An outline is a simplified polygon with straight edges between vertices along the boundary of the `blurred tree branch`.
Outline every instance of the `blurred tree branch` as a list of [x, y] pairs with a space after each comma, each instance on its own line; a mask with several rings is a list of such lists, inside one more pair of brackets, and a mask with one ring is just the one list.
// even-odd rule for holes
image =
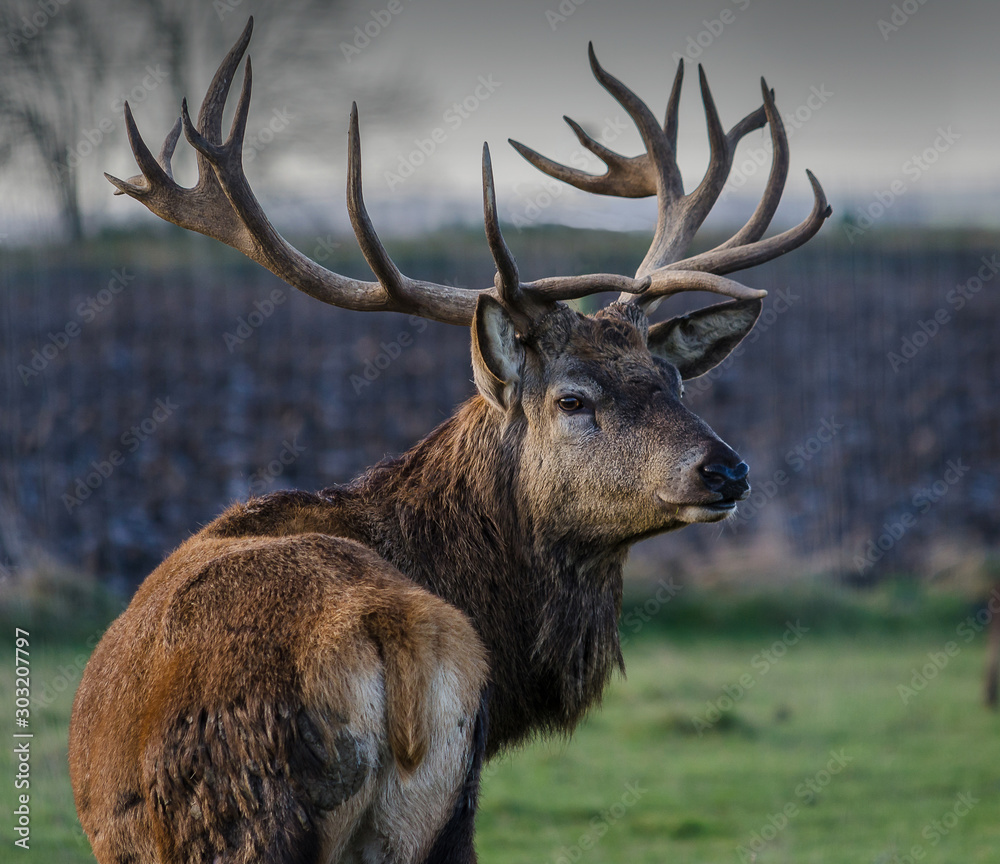
[[[178, 113], [181, 99], [187, 96], [195, 113], [205, 84], [249, 14], [254, 14], [258, 34], [252, 50], [257, 68], [273, 70], [256, 81], [258, 116], [268, 117], [268, 95], [281, 91], [282, 106], [291, 105], [296, 129], [281, 146], [284, 156], [298, 142], [309, 141], [310, 151], [322, 146], [327, 158], [330, 132], [347, 128], [318, 107], [329, 101], [330, 86], [364, 100], [374, 121], [402, 122], [419, 101], [413, 74], [393, 76], [391, 81], [361, 77], [344, 66], [337, 44], [347, 28], [337, 24], [342, 5], [312, 0], [287, 0], [280, 4], [250, 0], [87, 0], [0, 0], [0, 171], [17, 172], [16, 181], [36, 194], [53, 196], [68, 239], [83, 238], [86, 204], [101, 187], [100, 171], [111, 166], [113, 153], [128, 152], [121, 119], [124, 100], [133, 105], [150, 100], [136, 119], [157, 146]], [[169, 96], [151, 93], [161, 86], [171, 91]], [[179, 148], [180, 161], [192, 159]], [[101, 160], [89, 161], [100, 150]]]
[[[82, 235], [77, 166], [73, 157], [79, 142], [84, 148], [95, 146], [103, 132], [90, 126], [96, 92], [102, 86], [105, 74], [108, 36], [93, 24], [92, 15], [81, 4], [27, 3], [16, 0], [0, 0], [0, 25], [5, 37], [0, 54], [0, 120], [0, 150], [8, 154], [7, 164], [15, 163], [20, 150], [29, 149], [36, 157], [48, 185], [56, 194], [69, 237], [76, 239]], [[85, 130], [89, 137], [79, 138]]]

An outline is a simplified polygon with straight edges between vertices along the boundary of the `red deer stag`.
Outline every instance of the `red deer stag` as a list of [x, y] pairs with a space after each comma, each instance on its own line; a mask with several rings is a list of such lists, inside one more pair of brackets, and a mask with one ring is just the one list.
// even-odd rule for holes
[[[689, 524], [724, 520], [748, 493], [747, 464], [681, 403], [682, 382], [719, 364], [752, 328], [765, 295], [722, 276], [774, 258], [808, 241], [830, 213], [822, 189], [810, 173], [816, 204], [800, 226], [763, 240], [788, 173], [787, 140], [767, 85], [762, 106], [725, 132], [701, 73], [712, 159], [701, 184], [685, 195], [674, 154], [683, 66], [677, 70], [663, 128], [637, 96], [589, 57], [594, 76], [636, 121], [646, 152], [630, 159], [608, 150], [568, 120], [584, 146], [607, 162], [607, 173], [595, 177], [558, 164], [515, 142], [517, 150], [542, 171], [587, 191], [627, 197], [658, 196], [656, 236], [635, 277], [597, 274], [523, 281], [500, 232], [488, 149], [483, 152], [484, 224], [497, 271], [494, 286], [476, 291], [419, 281], [401, 274], [380, 243], [362, 200], [360, 142], [356, 106], [349, 121], [348, 210], [361, 248], [378, 281], [366, 282], [331, 273], [295, 250], [273, 229], [250, 188], [240, 160], [252, 86], [249, 58], [230, 135], [222, 140], [223, 105], [250, 37], [252, 19], [212, 81], [195, 124], [184, 107], [158, 158], [148, 150], [126, 105], [126, 130], [142, 175], [112, 184], [166, 220], [220, 239], [322, 302], [355, 310], [391, 310], [470, 327], [476, 395], [407, 454], [378, 464], [354, 482], [312, 494], [282, 491], [235, 505], [176, 550], [148, 577], [95, 650], [76, 696], [70, 733], [70, 763], [76, 806], [99, 862], [474, 862], [473, 831], [481, 764], [537, 733], [570, 732], [623, 664], [617, 629], [624, 559], [635, 541]], [[685, 259], [685, 250], [723, 188], [740, 138], [768, 124], [774, 159], [763, 198], [745, 227], [717, 248]], [[734, 299], [650, 326], [646, 315], [666, 294], [708, 290]], [[182, 128], [199, 159], [199, 183], [186, 189], [174, 183], [169, 162]], [[588, 317], [558, 301], [611, 290], [618, 301]]]

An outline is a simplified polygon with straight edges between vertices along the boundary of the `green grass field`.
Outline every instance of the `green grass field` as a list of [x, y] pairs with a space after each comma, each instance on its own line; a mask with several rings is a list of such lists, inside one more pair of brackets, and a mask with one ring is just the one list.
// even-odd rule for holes
[[[983, 643], [969, 644], [906, 706], [896, 688], [947, 641], [947, 634], [922, 638], [804, 637], [771, 666], [763, 653], [774, 639], [642, 641], [628, 653], [629, 680], [614, 684], [604, 705], [567, 744], [540, 744], [497, 766], [487, 781], [479, 837], [483, 862], [717, 862], [746, 861], [806, 864], [1000, 862], [1000, 721], [980, 705]], [[740, 678], [754, 684], [730, 707], [725, 688], [738, 698]], [[964, 792], [977, 800], [965, 816], [959, 798]], [[727, 711], [705, 730], [720, 702]]]
[[[952, 628], [924, 628], [916, 632], [788, 635], [781, 625], [731, 638], [687, 634], [677, 640], [644, 633], [627, 645], [628, 679], [614, 681], [603, 704], [569, 741], [542, 742], [488, 767], [478, 832], [481, 861], [549, 864], [617, 862], [756, 862], [760, 864], [910, 864], [996, 864], [1000, 857], [1000, 719], [980, 704], [985, 635], [963, 642]], [[31, 652], [34, 696], [47, 704], [32, 708], [31, 851], [16, 860], [71, 864], [92, 859], [75, 817], [66, 768], [66, 733], [72, 695], [87, 649], [82, 642], [48, 645], [33, 636]], [[7, 696], [3, 724], [8, 741], [0, 758], [0, 806], [4, 812], [3, 847], [12, 850], [11, 815], [16, 804], [12, 696]], [[928, 651], [947, 658], [947, 665], [904, 705], [897, 687], [911, 682], [913, 670], [931, 662]], [[4, 694], [13, 694], [13, 663], [0, 670]], [[4, 637], [4, 657], [13, 655], [13, 631]], [[944, 647], [950, 638], [959, 650], [949, 658]]]

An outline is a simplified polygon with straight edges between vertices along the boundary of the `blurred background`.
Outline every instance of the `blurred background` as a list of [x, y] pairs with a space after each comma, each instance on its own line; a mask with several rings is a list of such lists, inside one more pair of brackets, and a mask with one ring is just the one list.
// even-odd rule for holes
[[[0, 0], [0, 600], [10, 620], [37, 621], [48, 639], [71, 644], [64, 679], [70, 687], [103, 625], [166, 553], [235, 500], [282, 488], [314, 489], [351, 479], [366, 467], [417, 442], [473, 392], [465, 328], [319, 306], [225, 246], [164, 224], [133, 200], [113, 196], [102, 171], [124, 179], [136, 173], [122, 121], [125, 100], [155, 153], [186, 96], [197, 106], [218, 63], [253, 13], [254, 92], [244, 157], [247, 175], [275, 226], [307, 255], [334, 271], [370, 279], [349, 228], [344, 201], [347, 120], [352, 99], [360, 106], [366, 202], [393, 259], [408, 275], [474, 289], [492, 283], [493, 269], [481, 226], [480, 146], [491, 143], [501, 219], [524, 278], [602, 271], [632, 273], [647, 250], [656, 202], [592, 197], [543, 177], [505, 143], [510, 136], [559, 161], [599, 174], [604, 168], [559, 118], [566, 113], [610, 148], [632, 156], [641, 148], [626, 112], [592, 79], [585, 52], [590, 39], [602, 63], [661, 115], [679, 59], [687, 64], [677, 157], [689, 191], [699, 182], [709, 155], [694, 66], [703, 64], [726, 128], [760, 105], [760, 75], [774, 88], [790, 141], [791, 172], [771, 234], [797, 224], [812, 207], [806, 167], [822, 181], [834, 215], [806, 247], [736, 277], [769, 293], [765, 314], [741, 352], [687, 388], [686, 401], [749, 462], [754, 492], [736, 519], [651, 540], [633, 550], [628, 590], [641, 612], [622, 626], [642, 630], [640, 671], [661, 663], [672, 633], [743, 635], [732, 672], [715, 672], [732, 653], [713, 644], [674, 684], [641, 684], [643, 695], [674, 705], [655, 717], [656, 732], [688, 743], [691, 723], [792, 620], [877, 639], [856, 659], [883, 658], [876, 695], [908, 713], [888, 716], [874, 753], [883, 753], [909, 724], [968, 737], [951, 714], [917, 721], [895, 689], [972, 614], [991, 625], [1000, 506], [1000, 346], [1000, 173], [997, 36], [1000, 7], [985, 0], [821, 3], [762, 0], [675, 3], [550, 0], [499, 3], [422, 0], [263, 3], [252, 0]], [[910, 834], [932, 854], [922, 830], [951, 798], [948, 783], [889, 835], [855, 833], [864, 851], [805, 853], [808, 833], [791, 829], [741, 858], [750, 838], [795, 792], [747, 801], [737, 826], [718, 832], [703, 810], [631, 831], [664, 840], [677, 860], [843, 861], [904, 861]], [[752, 213], [770, 170], [770, 139], [765, 129], [744, 138], [727, 187], [695, 243], [695, 252], [731, 236]], [[714, 731], [766, 735], [804, 687], [853, 649], [849, 640], [829, 643], [760, 708], [742, 701]], [[954, 770], [989, 801], [965, 827], [997, 817], [998, 781], [975, 756]], [[964, 678], [936, 698], [979, 703], [984, 636], [962, 658]], [[594, 807], [586, 803], [535, 858], [569, 856]], [[868, 710], [851, 697], [846, 681], [830, 728], [816, 733], [823, 747]], [[966, 827], [970, 838], [954, 861], [996, 860], [994, 829]], [[190, 148], [183, 140], [173, 163], [181, 184], [197, 179]], [[661, 306], [661, 318], [713, 300], [688, 294]], [[587, 860], [645, 860], [606, 843]], [[509, 840], [514, 817], [500, 806], [489, 824]], [[912, 630], [923, 635], [905, 651], [881, 638]], [[684, 851], [702, 835], [719, 845]]]
[[[566, 112], [611, 148], [633, 155], [641, 145], [624, 111], [592, 80], [585, 45], [592, 39], [603, 62], [661, 113], [678, 58], [688, 63], [678, 159], [690, 190], [704, 171], [708, 152], [693, 66], [703, 62], [727, 127], [759, 105], [759, 74], [774, 88], [790, 139], [792, 168], [775, 230], [798, 223], [812, 206], [804, 168], [818, 173], [835, 215], [807, 247], [741, 277], [773, 298], [746, 351], [688, 388], [691, 403], [750, 463], [756, 493], [734, 523], [693, 529], [639, 548], [635, 558], [694, 579], [731, 568], [797, 575], [805, 568], [860, 585], [900, 572], [930, 576], [977, 562], [995, 544], [999, 491], [996, 322], [1000, 115], [992, 109], [999, 64], [989, 45], [1000, 11], [986, 2], [901, 8], [736, 0], [711, 13], [698, 4], [486, 3], [289, 4], [141, 2], [100, 4], [3, 2], [0, 113], [0, 248], [3, 282], [0, 447], [0, 568], [16, 569], [42, 552], [128, 590], [182, 539], [234, 499], [284, 486], [314, 488], [348, 480], [373, 461], [408, 448], [471, 393], [467, 335], [461, 329], [319, 307], [221, 245], [174, 229], [113, 191], [101, 173], [135, 174], [124, 131], [123, 104], [128, 100], [150, 148], [157, 150], [186, 94], [198, 104], [217, 63], [253, 12], [255, 88], [244, 161], [253, 186], [278, 228], [325, 267], [368, 278], [345, 218], [346, 118], [353, 98], [361, 109], [366, 198], [380, 232], [406, 273], [470, 288], [491, 284], [492, 266], [481, 230], [480, 151], [484, 139], [492, 144], [502, 219], [526, 278], [589, 271], [633, 272], [648, 245], [656, 203], [586, 195], [539, 174], [503, 141], [508, 135], [584, 170], [603, 170], [559, 119]], [[770, 138], [765, 129], [744, 139], [728, 185], [696, 244], [701, 249], [733, 233], [752, 212], [769, 170]], [[181, 182], [195, 182], [191, 149], [182, 140], [174, 164]], [[159, 399], [177, 406], [162, 422], [152, 416]], [[391, 347], [402, 331], [415, 338], [396, 358]], [[700, 302], [686, 295], [662, 315]]]

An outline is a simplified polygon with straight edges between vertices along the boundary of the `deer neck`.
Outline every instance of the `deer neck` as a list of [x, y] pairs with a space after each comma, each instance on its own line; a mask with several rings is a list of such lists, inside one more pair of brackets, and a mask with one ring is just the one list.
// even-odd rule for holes
[[494, 688], [491, 715], [491, 753], [538, 731], [569, 731], [598, 698], [615, 668], [623, 668], [617, 628], [626, 547], [605, 548], [550, 530], [527, 498], [519, 476], [525, 429], [516, 422], [507, 424], [477, 395], [408, 454], [374, 467], [351, 486], [325, 490], [324, 495], [347, 519], [350, 534], [376, 551], [415, 581], [468, 613], [492, 655]]

